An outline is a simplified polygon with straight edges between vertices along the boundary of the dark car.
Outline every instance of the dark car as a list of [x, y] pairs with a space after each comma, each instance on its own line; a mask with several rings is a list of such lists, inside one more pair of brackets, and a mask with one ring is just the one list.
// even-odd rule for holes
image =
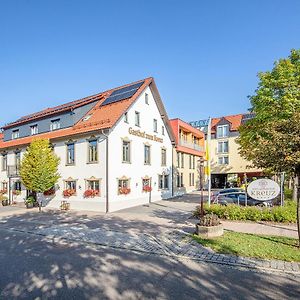
[[226, 189], [226, 191], [224, 190], [220, 191], [215, 197], [213, 203], [222, 204], [220, 205], [236, 204], [240, 205], [245, 206], [247, 200], [247, 205], [252, 206], [269, 207], [273, 206], [273, 202], [271, 200], [267, 201], [262, 201], [256, 200], [252, 198], [247, 195], [247, 199], [246, 201], [246, 196], [244, 191], [240, 190], [241, 191], [228, 191], [233, 189]]

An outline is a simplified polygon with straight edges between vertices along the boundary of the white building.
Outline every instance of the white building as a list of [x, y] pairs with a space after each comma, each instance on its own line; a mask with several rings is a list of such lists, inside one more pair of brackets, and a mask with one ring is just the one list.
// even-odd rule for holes
[[148, 78], [143, 80], [120, 87], [79, 100], [23, 117], [18, 120], [3, 127], [3, 132], [0, 142], [1, 161], [0, 170], [0, 190], [7, 190], [7, 195], [11, 201], [23, 202], [30, 193], [21, 183], [19, 176], [18, 167], [27, 146], [33, 139], [40, 138], [49, 139], [53, 145], [55, 152], [60, 158], [59, 172], [61, 176], [55, 188], [55, 195], [44, 195], [43, 205], [49, 208], [59, 208], [63, 200], [70, 203], [70, 209], [110, 212], [171, 197], [173, 193], [172, 182], [172, 146], [174, 139], [168, 118], [153, 78]]

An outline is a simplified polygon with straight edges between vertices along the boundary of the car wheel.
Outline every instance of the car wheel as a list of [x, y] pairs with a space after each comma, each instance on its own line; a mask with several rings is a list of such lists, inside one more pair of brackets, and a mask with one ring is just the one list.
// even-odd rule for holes
[[256, 204], [256, 207], [267, 207], [267, 204], [264, 202]]

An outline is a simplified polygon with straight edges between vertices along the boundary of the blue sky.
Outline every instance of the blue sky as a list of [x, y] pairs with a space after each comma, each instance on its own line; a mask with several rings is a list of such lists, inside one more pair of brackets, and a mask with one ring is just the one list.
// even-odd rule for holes
[[124, 1], [60, 0], [37, 1], [29, 0], [0, 0], [0, 126], [20, 116], [76, 99], [149, 76], [154, 76], [169, 116], [189, 121], [205, 118], [209, 116], [218, 116], [245, 112], [249, 106], [247, 96], [254, 93], [257, 83], [257, 72], [270, 69], [276, 59], [287, 56], [291, 48], [300, 48], [300, 1], [263, 0], [257, 1], [222, 1], [128, 0]]

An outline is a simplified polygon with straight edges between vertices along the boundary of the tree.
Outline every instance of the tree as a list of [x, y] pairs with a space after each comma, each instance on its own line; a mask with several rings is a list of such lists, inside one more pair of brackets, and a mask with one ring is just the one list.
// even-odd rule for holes
[[[48, 190], [54, 186], [60, 177], [58, 173], [58, 167], [60, 160], [54, 152], [50, 144], [49, 140], [41, 139], [32, 142], [27, 149], [22, 160], [20, 168], [20, 173], [22, 182], [27, 189], [33, 191], [37, 193], [42, 193]], [[41, 201], [38, 201], [40, 211], [42, 205]]]
[[[290, 55], [286, 58], [275, 62], [273, 69], [267, 72], [259, 73], [259, 84], [254, 95], [250, 97], [251, 104], [254, 117], [241, 126], [239, 130], [240, 134], [238, 141], [240, 145], [240, 153], [243, 157], [252, 162], [254, 166], [276, 172], [286, 172], [299, 180], [300, 176], [300, 50], [291, 50]], [[300, 248], [300, 196], [298, 191], [297, 204], [297, 216], [299, 243]]]

